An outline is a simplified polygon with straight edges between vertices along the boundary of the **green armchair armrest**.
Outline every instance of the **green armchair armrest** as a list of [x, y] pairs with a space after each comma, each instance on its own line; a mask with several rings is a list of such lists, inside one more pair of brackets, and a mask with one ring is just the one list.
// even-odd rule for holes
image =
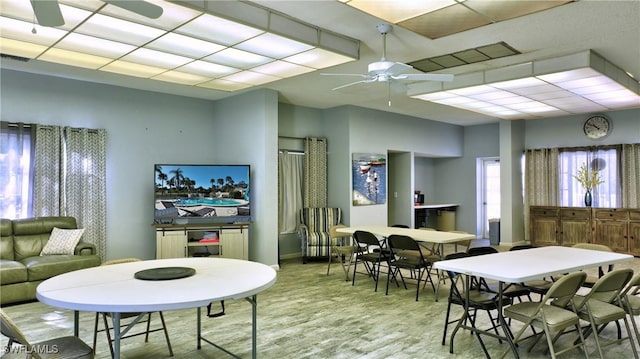
[[94, 244], [86, 242], [79, 242], [76, 247], [74, 251], [75, 256], [76, 255], [95, 255], [96, 253], [96, 248]]

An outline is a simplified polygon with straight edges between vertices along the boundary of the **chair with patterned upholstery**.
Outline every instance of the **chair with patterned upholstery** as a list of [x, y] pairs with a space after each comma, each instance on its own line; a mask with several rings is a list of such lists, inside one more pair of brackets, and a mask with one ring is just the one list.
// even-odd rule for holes
[[330, 231], [330, 227], [341, 224], [342, 218], [342, 213], [341, 208], [332, 208], [328, 207], [314, 208], [305, 207], [300, 211], [300, 221], [298, 233], [301, 240], [303, 263], [306, 263], [307, 259], [311, 257], [329, 257], [331, 253], [331, 247], [332, 241]]

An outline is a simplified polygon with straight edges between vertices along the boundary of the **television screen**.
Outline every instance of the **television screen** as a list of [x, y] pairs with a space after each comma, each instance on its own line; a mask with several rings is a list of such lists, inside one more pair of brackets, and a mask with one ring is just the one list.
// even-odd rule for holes
[[155, 187], [155, 223], [176, 223], [180, 224], [210, 222], [218, 223], [249, 222], [251, 217], [250, 208], [250, 165], [212, 165], [156, 164], [154, 169]]

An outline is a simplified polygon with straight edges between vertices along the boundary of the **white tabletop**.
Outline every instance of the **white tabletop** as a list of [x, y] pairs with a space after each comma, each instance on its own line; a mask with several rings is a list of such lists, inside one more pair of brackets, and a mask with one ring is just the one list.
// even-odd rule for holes
[[450, 260], [439, 261], [434, 264], [434, 268], [511, 283], [517, 283], [570, 272], [611, 264], [618, 263], [634, 259], [631, 255], [559, 246], [548, 246], [536, 248], [496, 253]]
[[459, 206], [459, 204], [421, 204], [419, 205], [415, 205], [414, 208], [417, 209], [439, 209], [450, 208], [454, 208]]
[[357, 230], [369, 232], [380, 236], [387, 237], [394, 234], [397, 235], [405, 235], [411, 237], [417, 241], [421, 241], [441, 244], [454, 243], [466, 240], [471, 240], [476, 239], [476, 235], [465, 233], [459, 233], [418, 229], [392, 227], [369, 225], [358, 226], [338, 228], [337, 231], [343, 233], [353, 234]]
[[[133, 262], [88, 268], [59, 275], [44, 281], [37, 288], [37, 297], [42, 303], [62, 308], [83, 311], [112, 312], [147, 312], [200, 307], [205, 306], [211, 302], [228, 299], [240, 299], [254, 295], [272, 286], [276, 280], [276, 272], [273, 268], [260, 263], [242, 260], [219, 258], [176, 258]], [[175, 280], [152, 281], [135, 279], [134, 274], [141, 270], [161, 267], [189, 267], [196, 270], [196, 275]]]

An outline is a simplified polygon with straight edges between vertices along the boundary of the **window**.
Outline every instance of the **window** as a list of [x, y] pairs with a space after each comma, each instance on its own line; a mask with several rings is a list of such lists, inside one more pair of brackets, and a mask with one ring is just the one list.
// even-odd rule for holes
[[603, 183], [593, 188], [592, 193], [593, 200], [592, 207], [599, 207], [615, 208], [621, 205], [620, 195], [619, 152], [617, 148], [610, 147], [599, 149], [564, 149], [560, 151], [559, 158], [559, 188], [560, 206], [579, 207], [586, 206], [584, 201], [586, 190], [574, 177], [582, 165], [586, 166], [589, 171], [598, 170]]
[[30, 125], [18, 124], [11, 124], [3, 121], [0, 133], [0, 217], [12, 219], [31, 217], [32, 213], [32, 189], [31, 185], [32, 167], [32, 134]]

